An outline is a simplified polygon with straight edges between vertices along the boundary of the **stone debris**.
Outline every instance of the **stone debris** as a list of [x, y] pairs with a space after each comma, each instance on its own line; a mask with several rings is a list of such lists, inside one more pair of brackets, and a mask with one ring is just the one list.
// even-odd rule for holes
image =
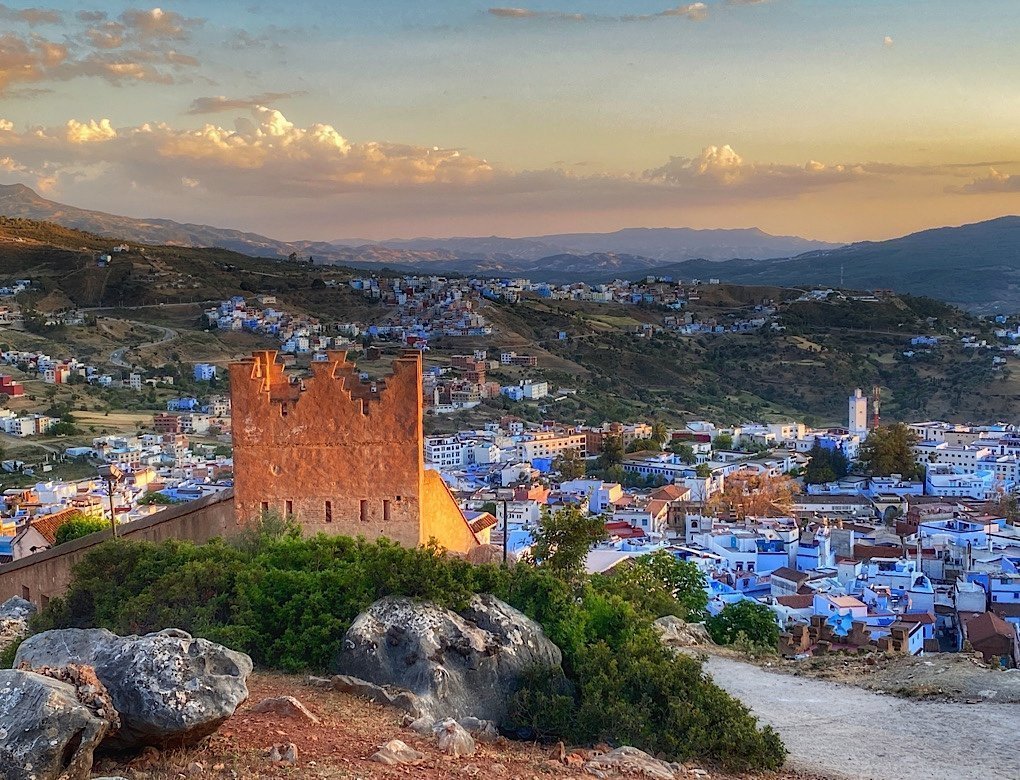
[[293, 765], [298, 763], [298, 747], [293, 743], [281, 743], [279, 744], [274, 744], [267, 752], [270, 762], [277, 764], [284, 764]]
[[438, 747], [446, 754], [455, 757], [465, 757], [474, 755], [476, 751], [475, 741], [467, 731], [456, 721], [451, 718], [435, 724], [434, 733], [437, 739]]
[[66, 683], [74, 687], [78, 701], [87, 707], [97, 716], [107, 721], [110, 725], [110, 732], [116, 731], [120, 726], [120, 717], [114, 706], [108, 691], [96, 675], [95, 670], [89, 666], [73, 664], [58, 668], [42, 667], [32, 669], [22, 663], [21, 671], [28, 671]]
[[259, 713], [271, 713], [286, 717], [302, 718], [314, 724], [320, 723], [319, 718], [312, 713], [304, 704], [294, 697], [290, 696], [283, 696], [264, 699], [252, 707], [252, 712]]
[[388, 742], [369, 758], [372, 761], [386, 765], [414, 765], [424, 760], [425, 754], [411, 748], [399, 739], [393, 739]]
[[0, 604], [0, 649], [3, 649], [27, 635], [29, 630], [29, 620], [37, 611], [35, 604], [16, 596]]

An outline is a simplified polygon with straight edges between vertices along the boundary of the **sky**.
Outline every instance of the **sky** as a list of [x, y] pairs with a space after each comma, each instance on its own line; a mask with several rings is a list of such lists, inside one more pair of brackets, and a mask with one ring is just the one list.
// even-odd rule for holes
[[287, 240], [467, 235], [527, 235], [640, 227], [758, 227], [769, 232], [836, 241], [882, 239], [926, 228], [1020, 213], [1020, 2], [1012, 0], [709, 0], [671, 5], [672, 0], [554, 0], [504, 6], [470, 0], [289, 0], [285, 2], [168, 0], [158, 7], [111, 0], [54, 0], [36, 6], [0, 0], [0, 183], [24, 183], [59, 202], [136, 217], [160, 217], [253, 231]]

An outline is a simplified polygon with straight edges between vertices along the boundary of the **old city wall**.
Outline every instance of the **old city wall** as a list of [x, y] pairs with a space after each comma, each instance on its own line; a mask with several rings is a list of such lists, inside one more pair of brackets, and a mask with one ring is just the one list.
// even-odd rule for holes
[[[63, 595], [70, 583], [73, 566], [97, 545], [110, 538], [111, 532], [107, 530], [78, 539], [0, 567], [0, 603], [14, 596], [21, 596], [42, 607], [52, 598]], [[122, 538], [138, 541], [162, 542], [171, 538], [204, 543], [215, 537], [221, 537], [235, 530], [233, 498], [233, 491], [225, 491], [196, 501], [163, 510], [147, 518], [122, 525], [119, 530]]]
[[310, 534], [318, 531], [375, 538], [385, 536], [406, 545], [417, 545], [421, 539], [422, 493], [424, 468], [422, 446], [421, 355], [408, 353], [393, 362], [392, 374], [374, 385], [361, 382], [355, 368], [342, 351], [330, 352], [326, 361], [312, 363], [312, 378], [291, 382], [271, 350], [230, 366], [233, 427], [235, 490], [238, 523], [250, 522], [266, 509], [294, 517]]

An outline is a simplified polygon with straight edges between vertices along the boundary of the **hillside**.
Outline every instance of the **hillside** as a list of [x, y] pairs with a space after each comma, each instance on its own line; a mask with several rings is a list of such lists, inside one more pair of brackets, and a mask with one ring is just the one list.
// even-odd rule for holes
[[[538, 355], [541, 378], [578, 391], [542, 408], [517, 404], [516, 414], [586, 420], [711, 417], [735, 423], [757, 418], [807, 417], [816, 422], [843, 422], [846, 394], [854, 387], [882, 386], [885, 419], [938, 418], [979, 422], [1013, 418], [1020, 395], [1020, 374], [1012, 357], [1003, 369], [993, 367], [991, 353], [963, 349], [951, 329], [988, 335], [988, 326], [949, 306], [929, 299], [893, 295], [874, 302], [845, 299], [798, 301], [801, 292], [790, 288], [724, 284], [700, 286], [697, 299], [683, 310], [698, 320], [726, 322], [752, 317], [755, 306], [770, 300], [778, 306], [776, 326], [744, 332], [682, 336], [666, 331], [648, 337], [637, 333], [642, 325], [661, 327], [670, 313], [666, 308], [527, 298], [517, 305], [485, 302], [482, 311], [495, 328], [492, 337], [434, 339], [426, 359], [433, 364], [448, 365], [451, 356], [474, 348], [507, 349]], [[325, 321], [385, 323], [394, 309], [367, 300], [342, 283], [354, 273], [349, 269], [285, 263], [214, 249], [150, 246], [115, 255], [110, 266], [98, 268], [95, 252], [108, 250], [115, 240], [26, 220], [0, 220], [1, 280], [30, 276], [38, 287], [24, 302], [46, 312], [70, 306], [108, 309], [105, 315], [175, 330], [179, 335], [173, 342], [131, 351], [130, 358], [156, 366], [179, 360], [224, 362], [249, 347], [249, 342], [220, 333], [203, 333], [200, 317], [203, 305], [234, 295], [272, 294], [284, 309], [306, 313]], [[109, 338], [86, 328], [67, 328], [52, 336], [61, 352], [70, 344], [94, 356], [115, 349]], [[469, 414], [429, 418], [432, 429], [456, 429], [507, 412], [504, 401], [487, 402]], [[904, 356], [914, 335], [943, 335], [942, 346], [910, 358]], [[501, 367], [491, 378], [506, 384], [528, 378], [522, 369]], [[385, 373], [389, 358], [385, 357], [365, 370]], [[131, 345], [153, 341], [141, 330]]]
[[740, 260], [719, 263], [683, 262], [659, 269], [659, 273], [671, 272], [683, 278], [710, 276], [740, 284], [816, 285], [843, 286], [849, 289], [885, 289], [940, 298], [979, 313], [1012, 312], [1020, 309], [1020, 216], [1009, 216], [980, 223], [929, 230], [882, 242], [863, 242], [836, 249], [812, 252], [785, 259], [754, 263]]

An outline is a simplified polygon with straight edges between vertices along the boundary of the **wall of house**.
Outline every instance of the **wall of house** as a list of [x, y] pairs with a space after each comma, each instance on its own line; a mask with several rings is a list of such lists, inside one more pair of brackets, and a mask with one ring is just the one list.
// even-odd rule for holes
[[[64, 544], [0, 567], [0, 603], [14, 596], [21, 596], [42, 607], [52, 598], [62, 595], [70, 584], [72, 568], [95, 546], [110, 538], [110, 530], [105, 530]], [[235, 530], [233, 496], [232, 491], [226, 491], [186, 504], [166, 509], [147, 518], [122, 525], [119, 530], [122, 538], [138, 541], [160, 542], [169, 539], [179, 539], [202, 543], [216, 537], [221, 537]]]
[[312, 377], [294, 382], [286, 375], [274, 351], [262, 351], [230, 366], [236, 519], [240, 526], [251, 522], [267, 509], [292, 517], [309, 533], [321, 532], [374, 538], [385, 537], [411, 547], [431, 537], [450, 550], [465, 552], [477, 544], [459, 508], [447, 504], [424, 468], [421, 354], [412, 350], [393, 361], [391, 374], [378, 382], [364, 384], [344, 351], [329, 351], [327, 360], [311, 363]]

